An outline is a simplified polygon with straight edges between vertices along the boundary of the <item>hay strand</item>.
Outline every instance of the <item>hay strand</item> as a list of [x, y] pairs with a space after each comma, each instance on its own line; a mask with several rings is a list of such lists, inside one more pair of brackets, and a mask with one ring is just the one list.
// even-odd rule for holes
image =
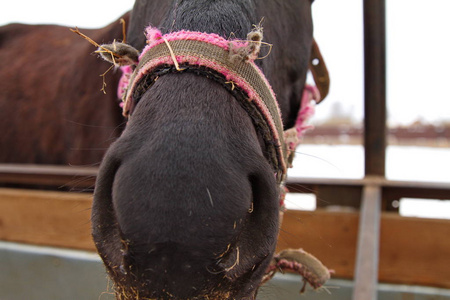
[[173, 50], [169, 43], [167, 39], [163, 36], [162, 38], [167, 46], [169, 50], [170, 54], [175, 66], [177, 71], [183, 71], [184, 69], [185, 68], [180, 68], [177, 60]]
[[125, 43], [126, 43], [126, 21], [122, 18], [120, 19], [120, 23], [122, 26], [122, 35], [123, 37], [122, 42]]
[[114, 56], [120, 58], [123, 57], [105, 48], [101, 45], [96, 42], [92, 39], [90, 38], [86, 35], [81, 32], [78, 28], [79, 27], [75, 27], [75, 29], [71, 28], [70, 29], [72, 32], [80, 36], [96, 47], [101, 49], [105, 52], [111, 54], [109, 55]]
[[99, 76], [102, 77], [102, 86], [101, 91], [105, 94], [106, 94], [106, 90], [105, 89], [107, 86], [105, 78], [106, 74], [115, 66], [113, 65], [111, 65], [110, 68], [106, 69], [108, 70], [104, 72], [104, 73]]

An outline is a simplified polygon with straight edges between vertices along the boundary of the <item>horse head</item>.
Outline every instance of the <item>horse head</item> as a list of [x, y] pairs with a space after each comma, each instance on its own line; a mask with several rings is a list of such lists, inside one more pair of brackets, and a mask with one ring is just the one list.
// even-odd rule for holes
[[[125, 93], [128, 123], [122, 135], [110, 148], [105, 156], [97, 179], [92, 216], [93, 236], [99, 252], [113, 281], [118, 299], [253, 299], [274, 254], [279, 228], [280, 188], [284, 175], [285, 162], [279, 160], [285, 146], [265, 135], [278, 136], [268, 124], [258, 124], [268, 117], [248, 101], [251, 93], [234, 78], [204, 62], [192, 68], [193, 63], [177, 56], [177, 36], [194, 33], [206, 40], [216, 38], [227, 52], [233, 48], [241, 64], [258, 66], [255, 72], [265, 74], [261, 80], [271, 84], [262, 88], [276, 96], [278, 107], [269, 107], [269, 111], [277, 110], [281, 112], [280, 126], [286, 128], [294, 126], [301, 103], [312, 42], [311, 0], [275, 1], [220, 1], [202, 0], [180, 1], [137, 1], [133, 8], [128, 34], [129, 43], [135, 48], [161, 49], [166, 52], [167, 61], [159, 65], [145, 66], [143, 54], [133, 75], [136, 83]], [[194, 54], [196, 62], [204, 58]], [[261, 42], [261, 36], [272, 48]]]

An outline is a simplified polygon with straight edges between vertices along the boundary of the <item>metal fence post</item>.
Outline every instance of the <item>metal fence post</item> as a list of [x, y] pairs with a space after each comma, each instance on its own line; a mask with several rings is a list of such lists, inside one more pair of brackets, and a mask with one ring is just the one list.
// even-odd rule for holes
[[386, 138], [386, 72], [385, 29], [385, 0], [364, 0], [364, 49], [365, 99], [364, 120], [365, 132], [364, 136], [365, 152], [365, 175], [370, 175], [385, 176], [385, 160]]
[[[365, 113], [364, 121], [365, 131], [364, 136], [365, 158], [365, 178], [375, 176], [385, 178], [386, 138], [386, 87], [385, 14], [385, 0], [364, 0], [363, 8], [364, 12], [364, 53]], [[382, 190], [381, 185], [366, 185], [363, 190], [359, 226], [357, 255], [355, 273], [353, 300], [377, 300], [378, 269]]]

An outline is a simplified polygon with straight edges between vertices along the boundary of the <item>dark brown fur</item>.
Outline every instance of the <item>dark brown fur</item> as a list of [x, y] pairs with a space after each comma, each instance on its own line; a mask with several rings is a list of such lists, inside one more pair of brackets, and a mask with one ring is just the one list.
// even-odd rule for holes
[[[105, 77], [107, 82], [106, 95], [101, 92], [102, 82], [100, 75], [109, 68], [109, 64], [98, 59], [93, 46], [63, 26], [11, 24], [0, 28], [0, 57], [2, 64], [0, 71], [0, 127], [3, 131], [0, 135], [0, 163], [72, 164], [79, 165], [99, 163], [109, 145], [120, 133], [119, 126], [123, 121], [117, 99], [116, 88], [120, 72], [109, 72]], [[104, 28], [95, 30], [82, 30], [96, 42], [109, 42], [122, 36], [122, 29], [118, 21]]]

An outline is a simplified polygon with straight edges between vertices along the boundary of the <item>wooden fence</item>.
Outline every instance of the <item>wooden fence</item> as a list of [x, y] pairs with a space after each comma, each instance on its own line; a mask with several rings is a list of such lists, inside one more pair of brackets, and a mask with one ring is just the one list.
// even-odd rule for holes
[[[302, 248], [314, 254], [335, 272], [333, 277], [353, 279], [360, 263], [377, 264], [377, 281], [384, 282], [421, 285], [450, 288], [450, 238], [450, 220], [442, 220], [401, 217], [390, 204], [394, 200], [406, 196], [431, 197], [435, 199], [450, 199], [450, 186], [445, 184], [389, 181], [382, 178], [374, 177], [360, 180], [351, 180], [291, 178], [287, 183], [289, 189], [302, 193], [314, 193], [324, 203], [331, 205], [343, 203], [356, 209], [352, 212], [340, 212], [332, 211], [322, 204], [314, 211], [301, 211], [291, 210], [286, 212], [279, 238], [278, 249], [293, 248]], [[90, 235], [90, 209], [92, 201], [92, 193], [79, 190], [93, 187], [97, 170], [93, 168], [79, 168], [54, 166], [0, 165], [0, 182], [4, 183], [26, 185], [37, 184], [52, 187], [77, 188], [76, 192], [65, 192], [11, 188], [0, 188], [0, 240], [58, 247], [96, 251]], [[370, 251], [361, 253], [361, 248], [371, 245]], [[376, 205], [361, 206], [364, 202]], [[345, 201], [339, 201], [340, 196], [345, 197]], [[364, 241], [364, 245], [358, 244], [358, 240]]]

